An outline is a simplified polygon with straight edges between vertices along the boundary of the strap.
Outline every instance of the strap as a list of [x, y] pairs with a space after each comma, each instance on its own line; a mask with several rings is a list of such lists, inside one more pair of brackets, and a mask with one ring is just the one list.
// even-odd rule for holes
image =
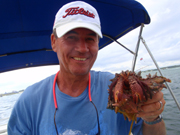
[[157, 119], [151, 122], [146, 121], [144, 120], [145, 123], [149, 125], [153, 125], [158, 123], [162, 121], [162, 115], [160, 114]]
[[53, 84], [53, 91], [54, 103], [56, 110], [58, 108], [57, 103], [55, 91], [56, 82], [59, 71], [58, 71], [55, 76]]

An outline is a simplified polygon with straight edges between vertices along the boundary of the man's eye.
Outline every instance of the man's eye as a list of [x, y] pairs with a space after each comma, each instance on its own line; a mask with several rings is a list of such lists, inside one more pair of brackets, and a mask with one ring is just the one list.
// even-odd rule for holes
[[87, 41], [94, 41], [94, 39], [92, 38], [87, 38]]

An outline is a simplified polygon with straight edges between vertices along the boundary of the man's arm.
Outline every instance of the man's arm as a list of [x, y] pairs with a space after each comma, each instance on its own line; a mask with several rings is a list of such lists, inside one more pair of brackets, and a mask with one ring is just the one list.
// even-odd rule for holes
[[153, 125], [149, 125], [144, 122], [143, 123], [143, 135], [166, 135], [166, 130], [164, 121], [162, 119], [162, 121]]
[[27, 97], [23, 96], [26, 92], [24, 91], [17, 101], [16, 104], [15, 104], [10, 116], [8, 123], [7, 129], [8, 133], [8, 135], [30, 135], [32, 134], [30, 129], [31, 125], [30, 115], [28, 113], [31, 111], [27, 110], [27, 108], [28, 105], [30, 100], [25, 101], [24, 99], [28, 99]]

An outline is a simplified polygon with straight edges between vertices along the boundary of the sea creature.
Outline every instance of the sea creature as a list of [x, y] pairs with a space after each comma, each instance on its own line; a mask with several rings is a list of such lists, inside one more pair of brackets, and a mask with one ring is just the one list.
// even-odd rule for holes
[[130, 122], [130, 120], [137, 122], [136, 115], [138, 113], [139, 109], [139, 104], [143, 104], [145, 102], [150, 98], [151, 99], [154, 94], [155, 93], [163, 89], [164, 88], [166, 88], [166, 85], [162, 83], [167, 82], [171, 82], [171, 80], [161, 76], [157, 76], [157, 72], [155, 75], [151, 76], [150, 74], [146, 76], [148, 77], [146, 78], [142, 78], [141, 76], [141, 72], [139, 72], [136, 74], [137, 73], [126, 70], [128, 71], [122, 71], [120, 74], [116, 73], [114, 78], [111, 80], [109, 81], [112, 81], [111, 86], [110, 84], [108, 92], [109, 90], [108, 104], [107, 108], [110, 109], [115, 110], [116, 113], [119, 113], [118, 112], [123, 114], [125, 119], [128, 118]]

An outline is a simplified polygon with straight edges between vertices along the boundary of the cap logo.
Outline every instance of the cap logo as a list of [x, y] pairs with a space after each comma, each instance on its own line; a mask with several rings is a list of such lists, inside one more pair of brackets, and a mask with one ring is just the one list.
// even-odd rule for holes
[[70, 8], [69, 8], [66, 10], [64, 11], [68, 13], [62, 17], [64, 18], [67, 17], [69, 15], [75, 15], [80, 14], [93, 18], [96, 16], [92, 13], [90, 13], [87, 9], [87, 11], [83, 9], [85, 8], [74, 7]]

